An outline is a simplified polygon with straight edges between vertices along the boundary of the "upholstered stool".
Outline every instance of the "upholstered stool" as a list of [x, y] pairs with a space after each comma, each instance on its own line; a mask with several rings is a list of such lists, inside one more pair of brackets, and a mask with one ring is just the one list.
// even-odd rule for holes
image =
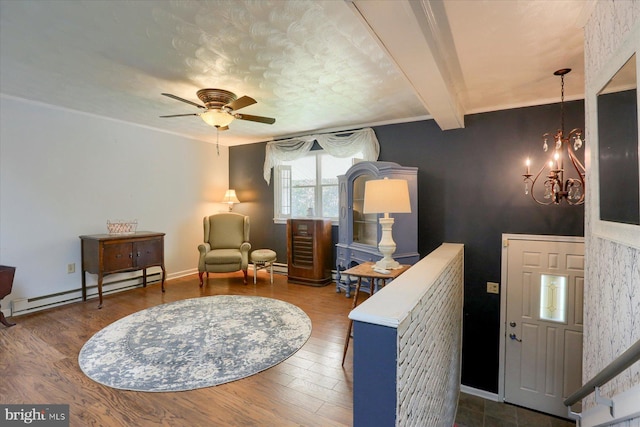
[[250, 256], [253, 267], [253, 276], [254, 284], [256, 284], [257, 271], [260, 269], [269, 267], [270, 271], [270, 276], [271, 284], [273, 284], [273, 263], [276, 261], [277, 255], [275, 251], [268, 249], [259, 249], [252, 252]]

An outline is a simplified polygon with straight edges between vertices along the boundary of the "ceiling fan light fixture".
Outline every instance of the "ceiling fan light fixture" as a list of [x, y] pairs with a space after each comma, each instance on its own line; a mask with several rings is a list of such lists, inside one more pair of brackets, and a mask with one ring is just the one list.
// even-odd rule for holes
[[236, 119], [267, 124], [275, 124], [275, 118], [236, 113], [237, 110], [247, 107], [256, 103], [255, 99], [247, 96], [243, 96], [239, 98], [233, 93], [222, 89], [202, 89], [197, 92], [198, 97], [205, 105], [199, 104], [169, 93], [162, 93], [162, 95], [194, 106], [201, 109], [202, 113], [180, 114], [164, 115], [160, 118], [167, 118], [189, 116], [200, 116], [203, 121], [209, 125], [223, 131], [228, 129], [228, 125]]
[[233, 121], [235, 117], [231, 114], [221, 109], [210, 109], [199, 115], [205, 123], [211, 126], [218, 128], [225, 127], [229, 125]]

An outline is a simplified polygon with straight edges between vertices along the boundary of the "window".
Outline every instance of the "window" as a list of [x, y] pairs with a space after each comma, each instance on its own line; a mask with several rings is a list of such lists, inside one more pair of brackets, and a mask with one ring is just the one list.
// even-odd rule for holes
[[275, 220], [288, 218], [315, 217], [331, 218], [337, 220], [339, 207], [338, 182], [337, 176], [345, 173], [354, 163], [357, 158], [362, 158], [359, 152], [355, 157], [339, 158], [327, 154], [322, 150], [310, 151], [307, 156], [291, 161], [285, 161], [274, 169], [274, 211]]
[[567, 311], [567, 277], [561, 276], [542, 274], [540, 285], [540, 319], [562, 323], [566, 323]]

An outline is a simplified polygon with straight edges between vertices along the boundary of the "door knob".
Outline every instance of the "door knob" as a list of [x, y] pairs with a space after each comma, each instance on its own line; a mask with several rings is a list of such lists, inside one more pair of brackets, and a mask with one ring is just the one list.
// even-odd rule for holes
[[516, 322], [510, 322], [509, 326], [510, 325], [512, 327], [516, 327]]
[[509, 336], [510, 339], [513, 340], [517, 341], [518, 342], [522, 342], [522, 340], [518, 338], [517, 338], [516, 334], [512, 333]]

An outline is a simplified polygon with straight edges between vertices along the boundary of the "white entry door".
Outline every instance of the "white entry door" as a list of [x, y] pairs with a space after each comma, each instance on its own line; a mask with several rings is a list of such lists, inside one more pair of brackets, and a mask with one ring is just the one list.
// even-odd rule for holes
[[504, 242], [507, 256], [506, 287], [506, 313], [504, 345], [504, 397], [506, 402], [567, 418], [567, 410], [562, 401], [581, 386], [584, 270], [584, 243], [573, 238], [568, 239], [572, 241], [508, 239]]

